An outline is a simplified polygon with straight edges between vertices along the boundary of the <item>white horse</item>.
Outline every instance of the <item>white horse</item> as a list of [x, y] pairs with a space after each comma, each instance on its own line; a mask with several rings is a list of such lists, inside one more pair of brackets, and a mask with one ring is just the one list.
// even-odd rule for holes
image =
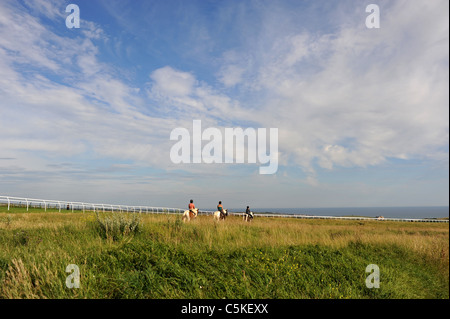
[[249, 216], [247, 213], [244, 213], [243, 220], [246, 221], [251, 222], [253, 220], [254, 216], [253, 211], [252, 213], [251, 211]]
[[192, 219], [196, 218], [198, 214], [198, 208], [196, 208], [192, 210], [195, 213], [190, 212], [190, 210], [185, 210], [183, 214], [182, 219], [184, 222], [189, 221]]
[[224, 214], [221, 214], [220, 211], [215, 211], [213, 215], [214, 221], [224, 220], [228, 215], [228, 209], [224, 209]]

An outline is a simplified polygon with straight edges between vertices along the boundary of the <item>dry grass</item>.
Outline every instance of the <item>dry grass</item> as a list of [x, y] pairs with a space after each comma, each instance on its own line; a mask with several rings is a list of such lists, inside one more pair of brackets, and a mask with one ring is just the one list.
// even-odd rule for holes
[[230, 250], [253, 247], [273, 247], [297, 245], [318, 245], [338, 249], [353, 243], [358, 243], [368, 245], [394, 245], [413, 252], [434, 263], [439, 265], [448, 277], [449, 261], [449, 223], [421, 223], [378, 221], [332, 220], [317, 220], [278, 218], [256, 218], [250, 223], [244, 223], [240, 217], [233, 216], [224, 221], [214, 222], [211, 216], [201, 216], [182, 227], [177, 231], [167, 232], [163, 226], [175, 222], [177, 217], [173, 216], [149, 215], [144, 215], [143, 222], [149, 232], [160, 235], [164, 240], [176, 244], [186, 244], [186, 240], [179, 234], [182, 230], [196, 239], [196, 243], [201, 243], [208, 248], [217, 247]]
[[[449, 223], [416, 223], [377, 221], [314, 220], [279, 218], [256, 218], [250, 223], [244, 223], [240, 217], [231, 216], [224, 221], [214, 222], [212, 216], [201, 216], [188, 223], [183, 223], [178, 215], [141, 214], [142, 226], [129, 247], [130, 239], [126, 242], [104, 241], [94, 227], [96, 220], [93, 212], [46, 212], [0, 213], [0, 268], [5, 270], [0, 275], [0, 298], [39, 298], [54, 297], [61, 298], [76, 297], [79, 292], [85, 298], [106, 296], [98, 287], [100, 281], [110, 291], [112, 286], [117, 294], [123, 292], [120, 276], [135, 276], [129, 253], [121, 253], [122, 249], [136, 249], [137, 257], [146, 254], [151, 261], [153, 256], [142, 247], [153, 247], [158, 255], [158, 266], [161, 272], [160, 282], [166, 283], [166, 286], [153, 286], [151, 295], [160, 289], [164, 290], [160, 295], [180, 297], [180, 288], [175, 288], [167, 282], [168, 264], [163, 263], [169, 250], [176, 255], [181, 251], [186, 261], [196, 258], [207, 267], [208, 254], [212, 252], [219, 256], [234, 256], [236, 264], [260, 267], [268, 267], [274, 271], [274, 277], [268, 279], [276, 281], [277, 269], [290, 270], [301, 266], [294, 259], [301, 256], [294, 252], [286, 253], [285, 248], [294, 247], [295, 252], [306, 247], [317, 247], [318, 256], [325, 251], [344, 251], [353, 244], [361, 244], [360, 248], [351, 248], [352, 252], [365, 254], [365, 249], [380, 249], [381, 254], [389, 255], [389, 250], [398, 247], [419, 262], [437, 269], [440, 278], [448, 283], [449, 257]], [[71, 290], [64, 287], [65, 267], [70, 263], [85, 265], [82, 274], [83, 290]], [[306, 296], [324, 297], [323, 292], [310, 291], [319, 284], [305, 281]], [[285, 278], [292, 278], [292, 287], [297, 289], [296, 280], [302, 280], [301, 272], [285, 273]], [[413, 295], [415, 287], [407, 287], [397, 294], [401, 296], [407, 293]], [[257, 291], [244, 285], [240, 289], [258, 296]], [[116, 251], [121, 259], [112, 259], [107, 251]], [[252, 256], [259, 251], [268, 260]], [[234, 289], [228, 278], [224, 278], [223, 286], [229, 285]], [[264, 277], [252, 273], [253, 278], [263, 281]], [[244, 279], [250, 276], [250, 268], [244, 272]], [[307, 248], [312, 255], [316, 253], [316, 248]], [[190, 279], [191, 273], [187, 272], [180, 275]], [[358, 296], [347, 291], [341, 295]], [[106, 266], [110, 268], [97, 268], [97, 264]], [[304, 256], [303, 262], [309, 261], [308, 256]], [[149, 272], [149, 276], [156, 276], [155, 272]], [[199, 291], [197, 296], [201, 297], [203, 292]], [[137, 290], [130, 290], [130, 296]], [[124, 269], [131, 268], [128, 274]], [[175, 268], [176, 273], [183, 270]], [[341, 271], [347, 276], [346, 269]], [[353, 284], [348, 283], [349, 290]]]
[[[276, 218], [264, 218], [256, 219], [251, 223], [244, 223], [240, 217], [229, 217], [226, 221], [216, 222], [209, 216], [200, 216], [196, 220], [187, 223], [185, 228], [194, 228], [201, 231], [201, 237], [206, 244], [211, 245], [215, 242], [224, 242], [235, 247], [242, 247], [250, 244], [266, 246], [317, 244], [337, 248], [347, 245], [351, 242], [357, 241], [362, 243], [373, 244], [392, 243], [422, 253], [426, 252], [437, 245], [448, 250], [449, 224], [433, 223], [421, 223], [366, 221], [319, 220]], [[143, 221], [151, 230], [158, 232], [154, 225], [160, 226], [175, 220], [176, 216], [144, 215]], [[170, 233], [164, 233], [168, 240], [179, 238]], [[257, 241], [251, 240], [257, 237]]]

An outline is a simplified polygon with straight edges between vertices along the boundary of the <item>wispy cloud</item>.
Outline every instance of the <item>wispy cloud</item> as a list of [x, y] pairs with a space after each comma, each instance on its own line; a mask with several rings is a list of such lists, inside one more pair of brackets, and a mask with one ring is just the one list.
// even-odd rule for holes
[[255, 52], [248, 48], [238, 54], [245, 57], [252, 53], [254, 65], [253, 75], [247, 75], [255, 90], [264, 92], [264, 107], [255, 115], [262, 124], [280, 126], [280, 142], [282, 150], [291, 160], [307, 170], [312, 169], [317, 160], [320, 167], [329, 168], [335, 166], [363, 166], [380, 164], [389, 158], [419, 158], [442, 157], [442, 146], [448, 143], [448, 121], [444, 120], [448, 114], [448, 27], [443, 26], [448, 22], [448, 15], [441, 9], [449, 5], [442, 2], [424, 3], [413, 5], [400, 1], [392, 5], [383, 6], [383, 27], [375, 31], [365, 28], [360, 11], [358, 20], [354, 12], [347, 16], [349, 23], [334, 31], [318, 34], [313, 30], [307, 30], [282, 37], [277, 37], [268, 50]]
[[[366, 29], [364, 6], [359, 1], [302, 3], [231, 2], [205, 9], [195, 2], [183, 3], [175, 10], [169, 5], [158, 3], [153, 7], [143, 3], [105, 2], [97, 8], [98, 18], [91, 22], [84, 18], [80, 30], [65, 29], [65, 3], [57, 1], [1, 1], [0, 6], [0, 128], [0, 179], [11, 188], [11, 181], [39, 180], [39, 176], [68, 180], [77, 175], [92, 187], [115, 187], [99, 181], [126, 182], [128, 188], [142, 195], [146, 192], [128, 184], [157, 179], [161, 189], [170, 192], [171, 187], [187, 192], [183, 187], [188, 179], [191, 184], [198, 178], [211, 189], [216, 187], [225, 192], [231, 188], [215, 186], [215, 177], [229, 180], [226, 187], [238, 183], [243, 176], [248, 179], [243, 187], [250, 187], [262, 179], [248, 166], [174, 165], [169, 158], [171, 129], [190, 126], [193, 119], [201, 119], [204, 127], [275, 127], [279, 128], [280, 173], [266, 185], [258, 187], [258, 192], [271, 193], [273, 184], [287, 191], [291, 187], [310, 187], [317, 190], [331, 188], [323, 173], [341, 169], [383, 167], [393, 160], [420, 160], [448, 170], [448, 1], [423, 2], [396, 1], [380, 1], [382, 24], [381, 29]], [[205, 188], [197, 184], [189, 190], [201, 194]], [[158, 188], [152, 185], [146, 189], [162, 194]]]

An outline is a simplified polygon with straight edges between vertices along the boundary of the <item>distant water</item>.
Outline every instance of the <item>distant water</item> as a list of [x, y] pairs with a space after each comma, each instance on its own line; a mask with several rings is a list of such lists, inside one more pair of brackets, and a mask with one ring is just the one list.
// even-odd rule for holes
[[[261, 208], [251, 208], [252, 211], [258, 213], [264, 213], [268, 212], [284, 214], [300, 214], [320, 216], [349, 216], [353, 215], [358, 216], [369, 216], [367, 217], [383, 216], [389, 218], [438, 218], [449, 217], [449, 206], [434, 206], [432, 207], [360, 207], [338, 208]], [[230, 209], [231, 212], [245, 211], [241, 208], [239, 209]]]

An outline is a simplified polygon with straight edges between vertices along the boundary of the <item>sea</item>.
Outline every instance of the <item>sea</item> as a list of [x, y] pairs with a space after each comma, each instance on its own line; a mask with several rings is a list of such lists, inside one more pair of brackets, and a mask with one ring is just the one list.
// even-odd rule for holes
[[[318, 216], [360, 216], [371, 217], [382, 216], [386, 218], [449, 218], [449, 206], [431, 206], [427, 207], [423, 207], [348, 207], [326, 208], [250, 208], [255, 213], [267, 213], [290, 214], [296, 214]], [[238, 208], [234, 209], [230, 208], [229, 212], [241, 212], [245, 211], [245, 208]]]

